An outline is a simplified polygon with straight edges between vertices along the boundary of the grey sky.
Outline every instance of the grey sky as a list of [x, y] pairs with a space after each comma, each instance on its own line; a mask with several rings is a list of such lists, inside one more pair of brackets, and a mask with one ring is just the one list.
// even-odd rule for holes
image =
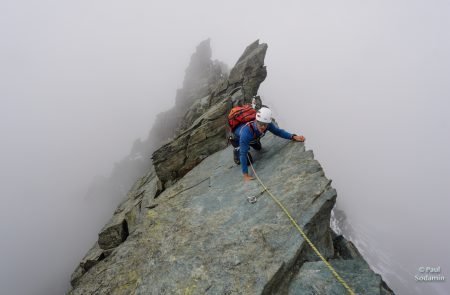
[[401, 276], [407, 289], [392, 278], [393, 288], [405, 292], [447, 294], [450, 288], [448, 283], [415, 283], [414, 276], [419, 266], [442, 266], [443, 275], [450, 275], [450, 237], [445, 233], [450, 221], [447, 212], [450, 206], [446, 184], [450, 175], [449, 99], [450, 56], [450, 5], [448, 1], [284, 1], [282, 5], [273, 1], [220, 2], [210, 1], [38, 1], [7, 1], [0, 2], [0, 123], [2, 146], [0, 156], [0, 235], [0, 290], [2, 294], [61, 294], [67, 286], [70, 274], [91, 245], [110, 212], [93, 212], [82, 203], [86, 187], [95, 175], [108, 175], [114, 164], [128, 153], [134, 140], [146, 137], [156, 114], [173, 106], [176, 88], [181, 87], [184, 71], [197, 44], [208, 37], [212, 39], [213, 57], [232, 66], [247, 45], [258, 38], [269, 45], [266, 60], [268, 75], [260, 90], [262, 97], [273, 108], [275, 115], [285, 129], [306, 135], [308, 148], [312, 149], [339, 193], [338, 204], [346, 213], [356, 232], [357, 243], [377, 271], [381, 271], [389, 283], [389, 276]]

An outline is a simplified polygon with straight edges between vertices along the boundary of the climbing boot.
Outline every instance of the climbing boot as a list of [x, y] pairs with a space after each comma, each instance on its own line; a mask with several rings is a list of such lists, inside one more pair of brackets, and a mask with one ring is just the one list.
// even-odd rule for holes
[[234, 162], [238, 165], [240, 165], [240, 161], [239, 148], [234, 148], [233, 151], [233, 156]]

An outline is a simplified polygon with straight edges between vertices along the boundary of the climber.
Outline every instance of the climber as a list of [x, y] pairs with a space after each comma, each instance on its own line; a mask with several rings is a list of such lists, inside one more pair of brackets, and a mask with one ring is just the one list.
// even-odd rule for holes
[[253, 161], [249, 152], [249, 147], [251, 147], [258, 151], [262, 149], [260, 138], [264, 136], [268, 130], [277, 136], [299, 142], [305, 142], [305, 137], [290, 133], [277, 127], [272, 121], [272, 113], [270, 109], [266, 107], [263, 107], [256, 112], [256, 120], [238, 126], [234, 131], [234, 138], [230, 141], [234, 148], [233, 153], [234, 162], [239, 165], [242, 164], [242, 170], [244, 181], [252, 180], [255, 179], [248, 174], [248, 170], [247, 155], [248, 155], [250, 161]]

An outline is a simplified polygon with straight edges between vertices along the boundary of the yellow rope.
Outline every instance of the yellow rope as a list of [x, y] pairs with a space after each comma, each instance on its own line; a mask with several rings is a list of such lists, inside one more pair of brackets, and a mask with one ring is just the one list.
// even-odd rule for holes
[[248, 160], [255, 176], [259, 182], [272, 198], [284, 212], [290, 220], [300, 233], [306, 242], [310, 245], [313, 250], [318, 256], [325, 264], [336, 278], [351, 295], [355, 295], [354, 291], [352, 290], [331, 265], [321, 254], [319, 251], [307, 236], [297, 223], [292, 217], [288, 211], [278, 199], [271, 193], [258, 176], [249, 158]]

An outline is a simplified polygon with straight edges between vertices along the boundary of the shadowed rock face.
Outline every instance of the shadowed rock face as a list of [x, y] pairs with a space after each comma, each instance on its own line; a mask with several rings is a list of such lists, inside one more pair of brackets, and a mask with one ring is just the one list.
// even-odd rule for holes
[[[224, 133], [226, 114], [232, 105], [247, 102], [248, 91], [255, 95], [265, 69], [263, 62], [267, 45], [256, 42], [248, 46], [230, 74], [230, 79], [220, 85], [208, 96], [195, 100], [185, 114], [191, 111], [189, 127], [153, 154], [153, 164], [146, 175], [136, 182], [109, 222], [99, 234], [99, 239], [85, 257], [72, 275], [71, 282], [73, 287], [69, 294], [296, 294], [344, 294], [342, 287], [332, 276], [281, 210], [257, 181], [243, 183], [240, 167], [233, 164], [231, 147], [226, 148]], [[306, 151], [303, 143], [295, 143], [269, 134], [262, 139], [263, 148], [260, 152], [252, 151], [256, 171], [270, 191], [287, 207], [295, 221], [300, 225], [325, 258], [329, 259], [354, 290], [362, 294], [393, 294], [379, 276], [372, 272], [352, 243], [332, 233], [330, 226], [330, 214], [338, 195], [311, 151]], [[257, 202], [251, 205], [246, 198], [257, 197]]]

